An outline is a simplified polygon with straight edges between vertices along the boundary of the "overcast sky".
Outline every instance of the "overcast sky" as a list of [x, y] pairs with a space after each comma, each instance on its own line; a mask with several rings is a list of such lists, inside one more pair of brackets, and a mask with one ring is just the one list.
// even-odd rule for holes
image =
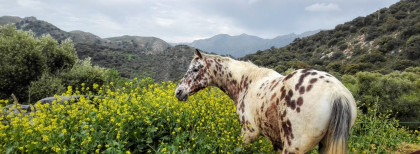
[[332, 29], [337, 25], [351, 20], [359, 16], [365, 16], [379, 9], [390, 6], [399, 0], [0, 0], [0, 16], [9, 15], [22, 17], [33, 16], [40, 20], [46, 21], [65, 31], [78, 30], [90, 32], [103, 38], [123, 35], [154, 36], [173, 43], [188, 42], [198, 39], [208, 38], [218, 34], [239, 35], [243, 33], [254, 35], [264, 38], [270, 38], [291, 33], [301, 33], [307, 31], [322, 29]]

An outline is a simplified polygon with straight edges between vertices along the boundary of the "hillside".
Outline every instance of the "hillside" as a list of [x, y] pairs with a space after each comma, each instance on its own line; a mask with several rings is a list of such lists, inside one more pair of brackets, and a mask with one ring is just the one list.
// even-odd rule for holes
[[92, 57], [92, 64], [104, 67], [117, 69], [123, 77], [132, 77], [142, 75], [151, 77], [158, 81], [169, 80], [176, 80], [181, 77], [190, 61], [193, 52], [189, 51], [194, 49], [186, 46], [171, 47], [171, 45], [161, 39], [153, 37], [127, 36], [107, 38], [101, 38], [91, 33], [76, 30], [68, 32], [64, 31], [53, 25], [45, 21], [39, 20], [34, 17], [19, 18], [19, 17], [4, 16], [0, 18], [0, 26], [8, 24], [14, 23], [17, 28], [22, 30], [34, 32], [35, 36], [39, 37], [43, 35], [48, 34], [60, 42], [68, 38], [72, 39], [79, 58], [83, 59], [87, 57]]
[[188, 46], [183, 45], [179, 45], [174, 47], [170, 47], [163, 51], [155, 54], [142, 54], [136, 53], [130, 50], [124, 50], [112, 48], [107, 47], [93, 44], [76, 44], [74, 48], [78, 49], [78, 54], [79, 58], [83, 59], [88, 57], [92, 57], [92, 62], [93, 64], [108, 68], [113, 68], [119, 71], [121, 76], [128, 78], [138, 76], [144, 76], [151, 77], [157, 81], [176, 80], [180, 79], [185, 72], [192, 58], [195, 49]]
[[288, 46], [281, 48], [273, 48], [245, 56], [242, 60], [250, 60], [256, 64], [276, 69], [277, 71], [282, 72], [289, 68], [313, 68], [336, 72], [342, 74], [353, 74], [359, 71], [375, 71], [383, 73], [388, 73], [394, 70], [403, 70], [409, 66], [420, 66], [420, 2], [417, 0], [409, 0], [407, 1], [401, 1], [393, 5], [388, 8], [384, 8], [364, 17], [359, 17], [349, 22], [338, 25], [332, 30], [326, 30], [305, 38], [300, 38], [295, 40]]
[[214, 53], [221, 55], [230, 55], [237, 58], [242, 57], [248, 54], [254, 53], [259, 50], [263, 50], [268, 49], [272, 47], [282, 47], [291, 43], [294, 39], [309, 36], [320, 31], [310, 31], [300, 34], [291, 34], [279, 36], [272, 39], [265, 39], [255, 36], [244, 34], [239, 35], [235, 36], [231, 36], [226, 34], [221, 34], [214, 36], [210, 38], [200, 40], [196, 40], [191, 43], [184, 43], [187, 45], [206, 51]]

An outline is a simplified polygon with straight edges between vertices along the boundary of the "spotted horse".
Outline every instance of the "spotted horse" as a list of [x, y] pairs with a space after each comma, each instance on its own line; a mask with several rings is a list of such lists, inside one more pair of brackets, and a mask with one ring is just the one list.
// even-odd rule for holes
[[236, 111], [242, 124], [242, 133], [245, 144], [249, 144], [262, 135], [269, 139], [272, 143], [276, 151], [284, 153], [304, 153], [309, 151], [319, 144], [319, 153], [347, 153], [347, 142], [350, 130], [355, 121], [356, 115], [356, 105], [353, 97], [349, 91], [339, 80], [327, 73], [319, 71], [306, 69], [296, 70], [285, 77], [273, 70], [259, 67], [249, 62], [238, 61], [227, 57], [205, 54], [196, 50], [195, 55], [189, 66], [188, 70], [183, 78], [178, 85], [175, 91], [175, 96], [181, 101], [186, 101], [189, 96], [208, 86], [215, 86], [226, 92], [234, 102], [236, 106]]

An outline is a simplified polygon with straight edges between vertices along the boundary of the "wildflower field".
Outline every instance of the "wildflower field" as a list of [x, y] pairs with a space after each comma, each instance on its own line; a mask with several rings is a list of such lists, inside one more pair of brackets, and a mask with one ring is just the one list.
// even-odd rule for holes
[[[244, 145], [241, 140], [240, 129], [241, 125], [238, 120], [234, 104], [228, 96], [216, 88], [207, 88], [190, 97], [187, 102], [179, 102], [174, 96], [175, 84], [171, 82], [154, 83], [150, 78], [136, 79], [117, 84], [113, 82], [102, 86], [95, 84], [91, 86], [82, 85], [78, 88], [69, 87], [64, 95], [76, 95], [97, 96], [92, 98], [84, 97], [64, 103], [38, 104], [33, 107], [32, 112], [15, 114], [6, 110], [0, 110], [0, 153], [143, 153], [274, 153], [270, 142], [262, 137], [250, 145]], [[349, 145], [349, 151], [355, 153], [372, 152], [387, 153], [396, 151], [401, 143], [406, 143], [418, 145], [420, 140], [419, 133], [407, 130], [398, 126], [396, 120], [390, 119], [386, 115], [364, 114], [359, 113], [358, 118], [352, 130]], [[7, 100], [0, 100], [1, 107], [14, 102]], [[368, 109], [373, 113], [376, 109]]]

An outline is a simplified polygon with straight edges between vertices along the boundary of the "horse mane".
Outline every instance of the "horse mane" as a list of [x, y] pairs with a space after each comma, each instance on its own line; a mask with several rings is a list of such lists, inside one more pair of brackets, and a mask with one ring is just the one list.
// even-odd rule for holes
[[[267, 74], [272, 72], [276, 72], [276, 71], [256, 65], [250, 61], [242, 61], [230, 58], [231, 57], [225, 57], [217, 55], [207, 54], [203, 54], [202, 52], [203, 57], [206, 57], [212, 59], [219, 59], [223, 62], [228, 62], [237, 63], [248, 69], [249, 74], [253, 74], [251, 75], [255, 80], [256, 76], [263, 76]], [[199, 56], [197, 56], [195, 54], [194, 58]]]

